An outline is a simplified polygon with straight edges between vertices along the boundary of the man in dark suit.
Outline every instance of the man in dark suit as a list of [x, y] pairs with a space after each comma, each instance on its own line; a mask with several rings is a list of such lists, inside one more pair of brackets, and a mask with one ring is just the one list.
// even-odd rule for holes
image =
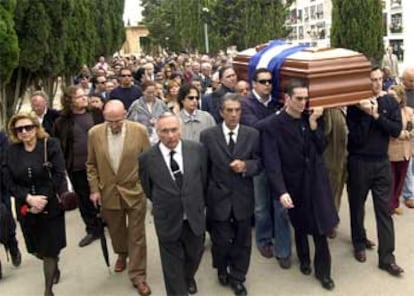
[[167, 295], [182, 295], [193, 294], [198, 291], [194, 277], [202, 258], [205, 226], [205, 214], [204, 193], [206, 185], [207, 165], [207, 159], [205, 151], [201, 144], [181, 139], [181, 129], [179, 117], [167, 111], [159, 117], [156, 124], [156, 129], [160, 142], [139, 156], [139, 169], [142, 185], [146, 195], [153, 203], [153, 212], [155, 228], [157, 233], [164, 279]]
[[202, 132], [199, 140], [207, 147], [209, 163], [209, 181], [207, 197], [207, 213], [211, 228], [213, 265], [218, 271], [219, 282], [223, 285], [230, 284], [236, 295], [248, 295], [244, 283], [249, 266], [251, 250], [251, 220], [254, 208], [253, 176], [259, 174], [261, 167], [261, 163], [259, 155], [259, 132], [251, 127], [240, 125], [241, 105], [241, 96], [236, 94], [225, 94], [221, 102], [220, 113], [223, 119], [223, 123]]
[[36, 115], [42, 125], [48, 134], [51, 134], [53, 130], [53, 126], [56, 120], [60, 115], [59, 111], [48, 107], [48, 98], [47, 94], [43, 91], [35, 91], [32, 95], [31, 100], [31, 104], [32, 110]]

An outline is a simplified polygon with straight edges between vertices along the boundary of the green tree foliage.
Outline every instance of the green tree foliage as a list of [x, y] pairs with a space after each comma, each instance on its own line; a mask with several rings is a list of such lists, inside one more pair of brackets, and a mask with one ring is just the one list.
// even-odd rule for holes
[[121, 47], [125, 39], [125, 32], [122, 19], [124, 0], [6, 0], [0, 2], [0, 56], [1, 60], [0, 79], [2, 107], [7, 106], [7, 115], [1, 117], [2, 121], [14, 113], [17, 105], [21, 104], [23, 95], [29, 87], [42, 88], [53, 98], [56, 88], [56, 77], [61, 76], [70, 77], [78, 72], [82, 64], [94, 64], [99, 55], [110, 56]]
[[[175, 0], [142, 0], [144, 23], [148, 28], [150, 32], [149, 39], [153, 44], [176, 51], [180, 51], [184, 49], [204, 51], [204, 34], [203, 25], [207, 21], [211, 52], [216, 52], [231, 45], [235, 45], [240, 49], [253, 46], [274, 39], [286, 37], [288, 33], [284, 25], [291, 1], [272, 0]], [[202, 12], [203, 7], [209, 8], [209, 13], [203, 17]]]
[[363, 53], [370, 59], [376, 61], [380, 60], [384, 52], [383, 37], [383, 23], [382, 6], [380, 0], [349, 0], [345, 1], [339, 0], [333, 0], [331, 38], [331, 45], [335, 47], [341, 47], [351, 49]]
[[16, 4], [15, 1], [9, 1], [7, 2], [0, 2], [0, 59], [1, 63], [0, 72], [0, 120], [0, 127], [4, 127], [5, 125], [9, 100], [6, 100], [6, 84], [10, 81], [13, 70], [18, 64], [19, 55], [18, 38], [14, 26], [13, 13]]

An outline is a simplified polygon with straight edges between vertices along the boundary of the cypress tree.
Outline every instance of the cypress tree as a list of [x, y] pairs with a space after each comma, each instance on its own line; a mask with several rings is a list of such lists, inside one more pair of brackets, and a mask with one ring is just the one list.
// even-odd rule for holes
[[341, 47], [351, 49], [363, 53], [370, 59], [374, 61], [379, 61], [384, 53], [383, 36], [383, 20], [381, 0], [333, 0], [331, 38], [331, 45], [335, 47]]

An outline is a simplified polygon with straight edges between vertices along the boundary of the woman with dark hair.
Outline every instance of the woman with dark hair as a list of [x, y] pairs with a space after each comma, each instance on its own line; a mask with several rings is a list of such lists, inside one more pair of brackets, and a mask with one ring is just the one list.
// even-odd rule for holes
[[200, 93], [198, 89], [194, 86], [190, 84], [186, 84], [181, 86], [178, 93], [178, 101], [181, 111], [180, 109], [179, 115], [182, 120], [182, 138], [199, 142], [200, 134], [203, 130], [216, 125], [214, 118], [207, 112], [198, 109], [200, 97]]
[[54, 126], [53, 135], [59, 139], [64, 156], [67, 171], [74, 190], [79, 195], [79, 209], [86, 228], [86, 235], [79, 241], [79, 246], [83, 247], [88, 245], [98, 238], [100, 233], [97, 215], [97, 210], [89, 199], [89, 187], [86, 170], [88, 132], [91, 127], [104, 121], [101, 110], [88, 106], [88, 98], [85, 94], [82, 88], [72, 84], [65, 89], [61, 98], [61, 104], [63, 108], [61, 115], [56, 121]]
[[139, 99], [134, 102], [130, 107], [128, 111], [127, 118], [133, 121], [138, 122], [146, 126], [149, 136], [151, 145], [157, 144], [158, 140], [157, 135], [155, 131], [155, 122], [158, 117], [163, 113], [168, 110], [167, 105], [161, 100], [157, 98], [157, 92], [155, 83], [152, 81], [145, 81], [142, 85], [143, 96]]
[[20, 223], [28, 252], [43, 260], [43, 268], [45, 280], [45, 290], [44, 295], [53, 295], [52, 286], [59, 281], [60, 273], [58, 266], [58, 257], [60, 252], [66, 245], [64, 211], [60, 205], [56, 194], [67, 191], [67, 185], [65, 177], [65, 165], [63, 155], [58, 141], [47, 134], [41, 126], [37, 118], [29, 113], [20, 113], [11, 118], [8, 125], [9, 138], [11, 143], [7, 151], [4, 162], [5, 183], [11, 194], [15, 197], [17, 218]]

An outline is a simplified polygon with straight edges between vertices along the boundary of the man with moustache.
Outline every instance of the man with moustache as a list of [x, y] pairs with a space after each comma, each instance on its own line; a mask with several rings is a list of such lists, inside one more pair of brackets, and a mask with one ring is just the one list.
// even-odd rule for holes
[[118, 100], [111, 100], [106, 103], [103, 113], [105, 122], [90, 129], [88, 140], [88, 149], [87, 170], [90, 189], [90, 198], [95, 206], [101, 205], [101, 214], [108, 226], [114, 251], [119, 255], [115, 265], [114, 272], [122, 272], [126, 268], [128, 256], [128, 272], [130, 280], [137, 289], [140, 295], [148, 295], [152, 292], [146, 281], [146, 249], [145, 226], [146, 201], [139, 177], [137, 157], [149, 146], [149, 141], [145, 126], [138, 123], [126, 120], [126, 113], [123, 103]]
[[143, 188], [147, 197], [152, 201], [155, 229], [157, 233], [164, 279], [167, 295], [181, 295], [194, 294], [198, 291], [194, 277], [200, 263], [204, 247], [205, 215], [204, 194], [207, 178], [207, 160], [205, 151], [201, 144], [181, 139], [181, 132], [180, 119], [170, 112], [166, 112], [157, 119], [156, 129], [160, 142], [149, 149], [139, 156], [139, 170]]

